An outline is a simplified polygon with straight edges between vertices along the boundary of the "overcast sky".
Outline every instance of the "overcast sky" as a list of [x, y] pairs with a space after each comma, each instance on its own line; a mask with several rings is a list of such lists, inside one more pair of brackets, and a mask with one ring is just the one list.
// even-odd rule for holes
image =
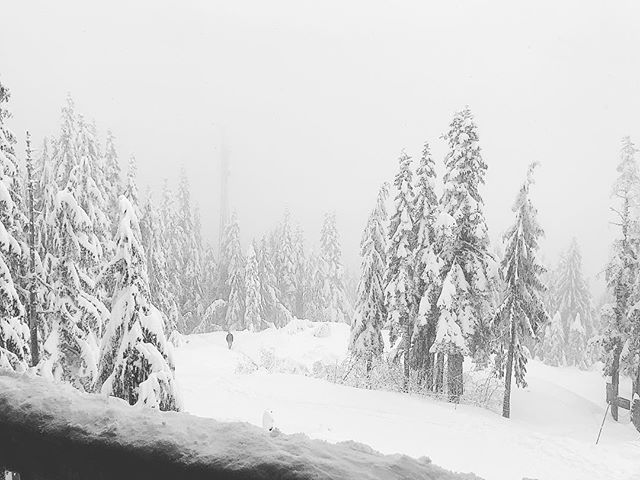
[[454, 112], [468, 103], [475, 115], [485, 160], [489, 167], [484, 194], [490, 234], [496, 239], [512, 221], [511, 204], [530, 161], [541, 161], [534, 197], [546, 235], [545, 258], [552, 264], [574, 235], [582, 247], [586, 273], [594, 284], [606, 261], [613, 230], [608, 225], [609, 196], [622, 136], [630, 135], [640, 142], [640, 52], [640, 3], [631, 1], [440, 2], [308, 1], [144, 1], [75, 2], [27, 1], [4, 2], [0, 15], [0, 78], [12, 91], [13, 130], [21, 137], [28, 127], [37, 141], [58, 132], [61, 105], [70, 91], [80, 112], [95, 119], [100, 130], [113, 129], [123, 165], [132, 152], [138, 160], [140, 190], [158, 189], [165, 177], [175, 185], [180, 166], [185, 167], [202, 214], [205, 236], [217, 242], [219, 195], [218, 157], [223, 136], [232, 157], [231, 204], [239, 215], [243, 244], [261, 235], [281, 218], [285, 205], [304, 227], [308, 248], [317, 246], [323, 212], [336, 209], [346, 265], [357, 268], [359, 238], [381, 182], [392, 179], [402, 147], [417, 158], [426, 139], [440, 164], [446, 152], [441, 138]]

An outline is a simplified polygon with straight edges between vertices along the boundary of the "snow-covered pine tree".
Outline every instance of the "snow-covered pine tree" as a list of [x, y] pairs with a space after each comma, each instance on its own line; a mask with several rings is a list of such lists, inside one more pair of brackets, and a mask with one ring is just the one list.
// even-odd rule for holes
[[79, 204], [76, 198], [78, 183], [76, 176], [77, 166], [70, 172], [67, 186], [56, 195], [53, 215], [49, 219], [52, 227], [51, 251], [47, 259], [48, 277], [51, 288], [51, 300], [52, 321], [40, 367], [43, 375], [72, 382], [79, 388], [88, 389], [94, 382], [97, 370], [98, 343], [102, 333], [103, 324], [108, 316], [108, 310], [91, 292], [94, 287], [94, 279], [88, 274], [87, 265], [97, 257], [99, 250], [89, 217]]
[[261, 291], [258, 267], [258, 260], [252, 243], [247, 250], [245, 272], [245, 289], [246, 293], [245, 300], [245, 310], [244, 321], [246, 328], [250, 331], [257, 331], [262, 330], [265, 326], [260, 316], [261, 308]]
[[146, 255], [149, 283], [149, 290], [151, 303], [157, 306], [163, 317], [165, 330], [169, 336], [177, 329], [176, 319], [169, 317], [173, 302], [171, 297], [169, 279], [167, 258], [169, 254], [166, 247], [166, 229], [162, 218], [153, 202], [150, 192], [142, 209], [142, 216], [140, 220], [141, 241]]
[[441, 201], [441, 212], [437, 222], [441, 232], [446, 232], [447, 237], [438, 240], [441, 263], [440, 279], [442, 288], [438, 299], [439, 315], [436, 330], [436, 340], [430, 351], [434, 353], [447, 354], [447, 383], [450, 400], [457, 402], [463, 392], [463, 355], [469, 353], [481, 362], [486, 357], [490, 341], [489, 322], [492, 317], [490, 283], [488, 276], [488, 265], [491, 260], [487, 230], [483, 212], [483, 201], [479, 190], [484, 181], [487, 166], [482, 158], [476, 124], [470, 109], [466, 107], [455, 114], [448, 131], [444, 136], [449, 146], [449, 151], [445, 158], [444, 191]]
[[97, 386], [103, 393], [124, 399], [131, 405], [138, 404], [166, 410], [180, 410], [180, 402], [175, 381], [171, 344], [165, 338], [162, 316], [150, 300], [146, 261], [135, 207], [123, 195], [120, 200], [120, 219], [116, 240], [116, 253], [109, 266], [109, 273], [113, 275], [116, 289], [113, 299], [111, 315], [101, 344], [99, 370]]
[[258, 268], [260, 291], [260, 315], [266, 326], [284, 327], [292, 318], [292, 314], [284, 305], [280, 300], [280, 296], [275, 268], [272, 261], [273, 256], [267, 238], [263, 237], [261, 241], [260, 247], [257, 252]]
[[539, 239], [545, 234], [537, 221], [537, 211], [530, 200], [529, 193], [533, 181], [533, 172], [537, 164], [533, 162], [528, 169], [527, 177], [518, 194], [513, 209], [516, 215], [515, 222], [505, 235], [505, 253], [501, 266], [506, 285], [504, 300], [498, 309], [496, 317], [502, 340], [501, 351], [507, 351], [506, 364], [499, 366], [501, 373], [505, 372], [505, 390], [503, 406], [503, 417], [510, 418], [511, 379], [513, 374], [517, 386], [525, 387], [527, 355], [524, 339], [535, 337], [541, 325], [549, 319], [541, 295], [545, 288], [540, 278], [546, 269], [538, 261]]
[[244, 277], [245, 271], [244, 260], [242, 256], [239, 234], [239, 226], [236, 213], [233, 212], [226, 227], [223, 238], [222, 253], [226, 276], [224, 279], [227, 295], [224, 299], [227, 301], [225, 317], [225, 327], [228, 331], [235, 330], [244, 330], [246, 327], [244, 320], [245, 311], [245, 295]]
[[324, 283], [323, 294], [325, 300], [324, 317], [324, 321], [340, 322], [349, 323], [351, 318], [351, 309], [349, 304], [347, 303], [343, 280], [343, 270], [341, 260], [341, 250], [336, 223], [335, 213], [332, 212], [325, 215], [321, 232], [320, 257], [323, 270]]
[[178, 232], [177, 217], [174, 192], [170, 189], [167, 179], [164, 179], [161, 194], [159, 209], [159, 213], [163, 228], [163, 240], [164, 248], [167, 253], [165, 258], [167, 265], [167, 283], [169, 294], [169, 301], [171, 306], [168, 312], [169, 324], [177, 326], [178, 330], [184, 325], [178, 302], [181, 291], [179, 276], [179, 271], [178, 256], [172, 253], [178, 251], [180, 245]]
[[414, 203], [414, 195], [412, 181], [411, 158], [403, 151], [399, 158], [399, 170], [394, 179], [394, 186], [396, 191], [394, 212], [390, 219], [388, 249], [387, 258], [386, 305], [390, 331], [390, 341], [393, 346], [399, 339], [398, 352], [402, 352], [404, 365], [404, 390], [408, 391], [410, 372], [410, 357], [418, 306], [416, 301], [415, 274], [415, 231], [413, 223], [414, 214], [412, 210]]
[[[620, 234], [614, 242], [610, 259], [606, 269], [607, 288], [613, 294], [613, 302], [603, 307], [605, 322], [602, 344], [605, 352], [605, 375], [610, 375], [614, 396], [618, 396], [621, 358], [625, 345], [628, 345], [630, 326], [630, 310], [634, 302], [634, 293], [636, 280], [638, 273], [637, 248], [638, 238], [638, 209], [640, 181], [636, 159], [637, 148], [628, 136], [622, 140], [621, 157], [617, 170], [619, 174], [613, 188], [612, 196], [614, 205], [610, 208], [617, 215], [613, 224], [620, 228]], [[613, 419], [618, 420], [618, 405], [614, 402], [611, 406]]]
[[574, 237], [568, 249], [562, 256], [558, 269], [558, 274], [554, 288], [556, 299], [555, 306], [560, 311], [564, 324], [565, 338], [568, 338], [571, 328], [578, 314], [588, 339], [595, 333], [593, 326], [593, 307], [591, 293], [582, 272], [582, 259], [577, 241]]
[[62, 116], [61, 131], [59, 136], [53, 144], [51, 159], [53, 171], [53, 179], [58, 188], [64, 188], [68, 183], [71, 172], [79, 164], [79, 158], [77, 152], [77, 121], [74, 102], [69, 94], [62, 109]]
[[[79, 204], [90, 218], [93, 231], [97, 238], [101, 248], [111, 242], [112, 237], [110, 229], [109, 216], [106, 210], [109, 206], [107, 200], [107, 192], [108, 188], [103, 159], [99, 146], [95, 125], [86, 123], [81, 115], [78, 115], [76, 149], [79, 167], [77, 173], [79, 185], [77, 194]], [[103, 265], [98, 265], [100, 271]], [[101, 261], [101, 257], [96, 260]]]
[[136, 211], [138, 218], [140, 217], [140, 207], [139, 194], [137, 184], [137, 163], [134, 155], [130, 155], [127, 167], [127, 171], [126, 180], [123, 191], [123, 195], [128, 198], [131, 204]]
[[203, 304], [206, 306], [210, 305], [216, 299], [218, 274], [218, 267], [214, 250], [211, 244], [207, 243], [203, 250], [203, 255], [201, 273], [201, 278], [200, 282], [202, 286]]
[[294, 268], [295, 272], [294, 279], [294, 306], [295, 308], [293, 313], [298, 318], [304, 318], [305, 308], [305, 296], [304, 294], [307, 281], [306, 259], [304, 249], [304, 240], [302, 228], [299, 224], [297, 224], [293, 236], [293, 246]]
[[103, 164], [104, 168], [106, 186], [105, 199], [107, 206], [106, 210], [109, 216], [111, 227], [111, 234], [115, 237], [118, 223], [119, 209], [119, 197], [123, 190], [121, 182], [121, 169], [117, 153], [115, 147], [115, 141], [114, 136], [109, 129], [106, 134], [106, 139]]
[[24, 308], [17, 291], [14, 277], [18, 272], [15, 267], [22, 258], [22, 250], [19, 242], [15, 237], [17, 230], [16, 220], [20, 213], [12, 197], [13, 179], [17, 175], [15, 153], [15, 138], [5, 122], [11, 116], [4, 104], [8, 102], [10, 97], [9, 90], [0, 82], [0, 368], [21, 369], [26, 368], [29, 358], [29, 329], [24, 320]]
[[[91, 226], [92, 243], [95, 247], [95, 252], [83, 259], [83, 269], [91, 279], [97, 278], [104, 269], [108, 261], [105, 253], [113, 250], [113, 239], [108, 214], [104, 211], [107, 206], [106, 199], [106, 180], [102, 156], [99, 150], [96, 131], [94, 125], [86, 123], [82, 115], [77, 115], [77, 135], [75, 152], [77, 156], [77, 165], [75, 172], [77, 183], [75, 197], [80, 207], [88, 216]], [[87, 284], [89, 293], [98, 297], [102, 303], [108, 304], [112, 293], [108, 285], [101, 284], [95, 285], [91, 282]]]
[[565, 366], [566, 364], [565, 350], [566, 344], [564, 334], [563, 323], [561, 317], [560, 312], [556, 312], [551, 321], [546, 327], [541, 349], [541, 356], [545, 364], [556, 366]]
[[436, 174], [435, 165], [430, 152], [429, 144], [425, 142], [419, 165], [416, 171], [416, 181], [414, 203], [412, 210], [414, 217], [414, 229], [416, 244], [414, 253], [415, 261], [415, 283], [416, 302], [419, 306], [418, 313], [418, 321], [415, 329], [412, 356], [412, 365], [418, 372], [418, 378], [420, 382], [426, 381], [427, 386], [431, 389], [433, 382], [433, 374], [434, 354], [429, 352], [435, 340], [438, 309], [437, 302], [439, 291], [439, 282], [440, 262], [436, 252], [436, 233], [435, 226], [438, 215], [438, 201], [435, 189]]
[[581, 318], [580, 313], [577, 313], [573, 321], [570, 325], [566, 348], [568, 361], [572, 365], [581, 368], [586, 368], [588, 362], [588, 358], [586, 353], [587, 347], [587, 336], [584, 325]]
[[305, 317], [313, 321], [324, 321], [324, 310], [326, 303], [324, 288], [325, 283], [324, 270], [321, 266], [321, 259], [314, 251], [310, 251], [307, 261], [306, 269], [307, 271], [307, 283], [305, 287]]
[[184, 333], [189, 333], [198, 323], [199, 301], [203, 298], [199, 282], [202, 252], [197, 237], [191, 205], [190, 190], [186, 171], [182, 168], [180, 174], [177, 196], [176, 227], [176, 249], [174, 254], [176, 258], [179, 290], [177, 298], [179, 307], [183, 320], [183, 324], [179, 329]]
[[292, 313], [296, 313], [296, 253], [294, 247], [294, 238], [291, 225], [290, 212], [286, 210], [284, 216], [279, 232], [275, 261], [276, 272], [278, 281], [278, 288], [281, 300], [288, 310]]
[[351, 325], [351, 332], [349, 349], [356, 359], [365, 363], [367, 374], [371, 372], [374, 361], [380, 358], [384, 349], [384, 344], [381, 332], [387, 318], [385, 296], [387, 240], [386, 226], [388, 221], [386, 207], [389, 186], [385, 182], [380, 189], [375, 207], [371, 213], [364, 231], [360, 245], [361, 267], [362, 273], [359, 284], [354, 315]]

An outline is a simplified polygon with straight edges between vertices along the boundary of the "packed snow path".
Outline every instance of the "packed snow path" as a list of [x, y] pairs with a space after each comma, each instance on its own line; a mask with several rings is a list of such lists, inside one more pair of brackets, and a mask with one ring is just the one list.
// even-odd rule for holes
[[[186, 410], [197, 415], [232, 421], [245, 421], [261, 426], [264, 410], [272, 410], [277, 428], [287, 433], [303, 432], [312, 437], [333, 442], [352, 440], [365, 443], [384, 453], [403, 453], [418, 458], [426, 455], [436, 464], [455, 471], [473, 472], [488, 480], [534, 478], [542, 480], [623, 480], [640, 479], [640, 436], [628, 420], [628, 411], [621, 412], [622, 423], [615, 423], [608, 415], [599, 445], [595, 441], [604, 413], [604, 380], [598, 371], [582, 371], [572, 368], [551, 368], [534, 361], [529, 364], [526, 389], [515, 389], [512, 398], [512, 419], [507, 419], [483, 408], [459, 405], [391, 392], [373, 391], [342, 386], [298, 373], [272, 373], [277, 372], [311, 372], [316, 361], [331, 365], [345, 357], [349, 330], [346, 325], [328, 324], [322, 332], [315, 326], [300, 322], [280, 330], [269, 330], [259, 333], [235, 332], [233, 349], [228, 351], [223, 332], [185, 337], [186, 343], [176, 350], [177, 375], [182, 391]], [[271, 373], [262, 368], [255, 371], [255, 364], [271, 366]], [[631, 386], [625, 383], [620, 394], [627, 396]]]
[[121, 400], [104, 396], [83, 394], [68, 385], [52, 383], [48, 380], [0, 371], [0, 465], [19, 471], [26, 477], [54, 480], [85, 479], [150, 480], [198, 480], [211, 479], [258, 480], [265, 479], [314, 480], [346, 479], [371, 480], [383, 479], [398, 480], [409, 478], [439, 480], [474, 480], [475, 476], [462, 476], [447, 472], [424, 459], [416, 460], [402, 455], [384, 456], [363, 445], [352, 442], [336, 445], [299, 435], [292, 436], [255, 427], [246, 423], [226, 423], [196, 417], [184, 413], [164, 412], [145, 407], [131, 407]]

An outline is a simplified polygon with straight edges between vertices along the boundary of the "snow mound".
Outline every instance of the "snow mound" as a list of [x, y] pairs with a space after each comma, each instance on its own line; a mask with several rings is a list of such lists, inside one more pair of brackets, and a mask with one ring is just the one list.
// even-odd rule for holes
[[448, 479], [479, 478], [473, 475], [454, 474], [431, 464], [427, 458], [416, 460], [403, 455], [383, 455], [366, 446], [353, 442], [334, 444], [318, 440], [311, 440], [305, 435], [283, 435], [274, 430], [270, 432], [246, 423], [226, 423], [175, 412], [164, 412], [142, 407], [131, 407], [119, 399], [81, 393], [68, 385], [53, 383], [42, 378], [2, 372], [0, 376], [0, 463], [31, 476], [63, 472], [72, 478], [167, 479], [171, 478], [192, 479], [214, 478], [225, 479], [348, 479], [400, 479], [413, 478]]

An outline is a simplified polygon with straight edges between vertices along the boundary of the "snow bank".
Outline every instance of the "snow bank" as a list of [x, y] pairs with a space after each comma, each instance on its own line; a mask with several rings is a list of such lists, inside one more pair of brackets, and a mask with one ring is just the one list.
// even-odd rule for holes
[[58, 478], [176, 479], [216, 478], [223, 479], [350, 479], [471, 479], [479, 477], [451, 473], [431, 464], [427, 458], [416, 460], [403, 455], [383, 455], [366, 446], [353, 442], [335, 444], [310, 439], [303, 434], [293, 435], [269, 432], [246, 423], [226, 423], [175, 412], [161, 412], [154, 409], [131, 407], [119, 399], [82, 393], [67, 385], [50, 382], [41, 378], [2, 372], [0, 376], [0, 464], [27, 474]]
[[[436, 464], [455, 471], [471, 471], [490, 480], [519, 480], [526, 478], [545, 480], [640, 480], [640, 437], [629, 421], [629, 412], [625, 411], [617, 423], [608, 414], [599, 444], [595, 443], [606, 407], [601, 366], [589, 371], [551, 367], [531, 359], [527, 366], [528, 388], [512, 391], [512, 418], [508, 420], [489, 410], [466, 404], [456, 405], [418, 395], [354, 388], [305, 375], [288, 373], [282, 366], [324, 364], [329, 374], [348, 354], [349, 326], [329, 323], [329, 337], [314, 336], [315, 324], [299, 320], [285, 328], [254, 333], [237, 332], [232, 350], [228, 350], [223, 333], [187, 336], [183, 345], [176, 350], [176, 376], [183, 393], [185, 412], [222, 421], [242, 421], [261, 427], [264, 410], [272, 410], [277, 428], [288, 434], [303, 433], [312, 438], [333, 442], [352, 440], [365, 443], [385, 454], [401, 453], [417, 458], [427, 454]], [[474, 372], [467, 363], [465, 367], [465, 394], [476, 400], [491, 393], [494, 384], [483, 382], [484, 371]], [[272, 352], [278, 359], [274, 369], [254, 367], [251, 371], [240, 371], [238, 366], [253, 359], [260, 361], [259, 351]], [[621, 378], [621, 395], [630, 399], [631, 380]], [[498, 389], [494, 398], [500, 406], [502, 398]], [[383, 335], [388, 350], [388, 339]]]

